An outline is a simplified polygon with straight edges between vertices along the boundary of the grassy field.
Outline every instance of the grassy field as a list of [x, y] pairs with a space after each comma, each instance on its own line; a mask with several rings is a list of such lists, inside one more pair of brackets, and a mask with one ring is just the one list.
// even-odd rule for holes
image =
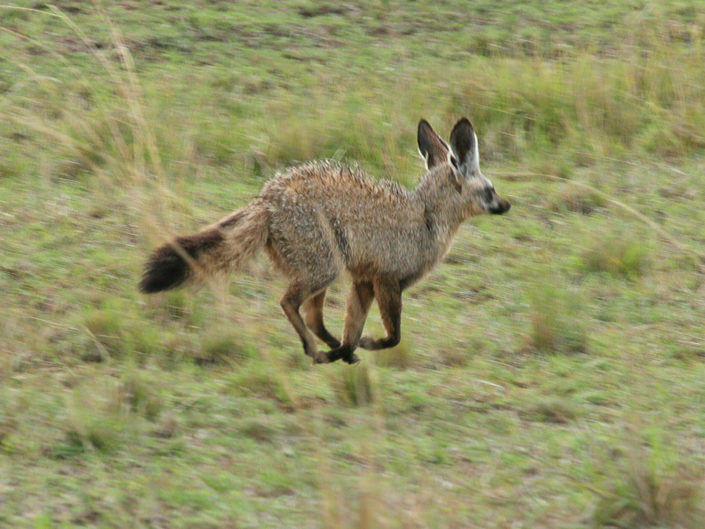
[[[705, 208], [705, 14], [699, 1], [636, 0], [629, 2], [359, 0], [355, 2], [128, 0], [102, 3], [23, 1], [0, 5], [0, 384], [0, 526], [18, 528], [436, 528], [702, 528], [705, 524]], [[445, 262], [404, 296], [403, 342], [390, 352], [362, 353], [362, 364], [311, 366], [278, 303], [286, 284], [262, 256], [249, 273], [194, 289], [147, 297], [135, 287], [150, 249], [174, 234], [192, 232], [248, 202], [277, 169], [312, 158], [356, 160], [368, 173], [413, 187], [424, 171], [416, 149], [416, 123], [425, 116], [446, 138], [455, 119], [467, 115], [478, 132], [484, 171], [513, 206], [508, 216], [475, 218], [464, 224]], [[341, 279], [326, 300], [329, 328], [340, 334], [347, 283]], [[376, 307], [366, 323], [371, 334], [383, 333]]]

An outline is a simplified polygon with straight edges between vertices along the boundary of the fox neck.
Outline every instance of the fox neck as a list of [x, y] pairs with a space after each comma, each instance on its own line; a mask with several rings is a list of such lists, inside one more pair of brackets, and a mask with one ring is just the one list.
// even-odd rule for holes
[[469, 202], [466, 196], [467, 190], [461, 188], [460, 192], [448, 176], [448, 168], [441, 166], [430, 171], [421, 181], [415, 191], [418, 198], [425, 206], [425, 220], [431, 240], [430, 246], [435, 254], [435, 262], [441, 259], [448, 250], [459, 227], [473, 212]]

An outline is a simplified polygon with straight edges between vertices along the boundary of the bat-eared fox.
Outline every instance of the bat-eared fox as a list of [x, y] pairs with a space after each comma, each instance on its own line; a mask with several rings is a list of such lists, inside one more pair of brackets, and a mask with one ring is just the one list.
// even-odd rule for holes
[[[301, 339], [305, 353], [317, 364], [341, 360], [352, 364], [360, 360], [354, 352], [357, 347], [373, 350], [392, 347], [399, 343], [403, 291], [430, 271], [445, 255], [461, 223], [469, 217], [485, 213], [504, 214], [511, 205], [497, 194], [492, 182], [480, 172], [477, 136], [469, 120], [463, 117], [454, 125], [448, 145], [424, 119], [418, 124], [418, 147], [428, 171], [413, 191], [388, 181], [375, 182], [358, 169], [331, 161], [313, 162], [291, 168], [275, 176], [249, 204], [194, 235], [178, 237], [155, 250], [147, 263], [139, 288], [143, 293], [152, 293], [177, 287], [187, 281], [197, 281], [217, 272], [238, 271], [257, 250], [264, 248], [273, 263], [290, 281], [280, 305]], [[323, 321], [323, 307], [327, 287], [344, 269], [351, 276], [352, 284], [347, 301], [342, 343], [327, 330]], [[369, 306], [376, 297], [387, 335], [382, 338], [361, 337]], [[326, 352], [319, 351], [310, 330], [331, 348]]]

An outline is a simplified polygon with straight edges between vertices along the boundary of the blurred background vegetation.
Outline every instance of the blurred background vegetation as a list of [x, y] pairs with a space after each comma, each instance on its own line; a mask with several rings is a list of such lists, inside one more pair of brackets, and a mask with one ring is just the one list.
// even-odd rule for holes
[[[357, 0], [353, 1], [111, 1], [16, 2], [0, 5], [0, 286], [4, 303], [0, 325], [0, 526], [37, 528], [90, 527], [331, 527], [527, 527], [702, 528], [705, 425], [704, 271], [705, 11], [699, 1], [634, 0], [630, 2]], [[360, 366], [311, 366], [277, 305], [286, 283], [260, 258], [248, 274], [193, 290], [145, 298], [135, 288], [149, 249], [176, 233], [192, 232], [248, 202], [278, 169], [315, 157], [355, 161], [372, 175], [413, 187], [424, 172], [416, 150], [416, 122], [424, 116], [445, 137], [460, 116], [469, 116], [478, 132], [483, 170], [514, 207], [505, 218], [475, 218], [463, 226], [446, 261], [405, 296], [402, 343], [390, 352], [364, 353]], [[328, 327], [341, 332], [346, 285], [336, 285], [327, 302]], [[366, 329], [381, 334], [378, 312], [373, 308]]]

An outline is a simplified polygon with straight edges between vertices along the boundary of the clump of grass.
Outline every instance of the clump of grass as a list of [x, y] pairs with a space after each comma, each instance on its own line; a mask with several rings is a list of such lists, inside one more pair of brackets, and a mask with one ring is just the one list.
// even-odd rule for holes
[[466, 352], [458, 348], [443, 348], [440, 352], [440, 359], [442, 364], [449, 367], [463, 367], [467, 365], [469, 360], [469, 353]]
[[90, 451], [109, 453], [114, 451], [120, 446], [126, 425], [126, 417], [115, 404], [115, 400], [108, 398], [105, 392], [101, 393], [96, 386], [89, 388], [83, 387], [75, 389], [73, 397], [68, 404], [68, 413], [64, 427], [64, 440], [52, 447], [51, 453], [54, 458], [65, 458], [78, 455]]
[[577, 415], [577, 410], [574, 404], [564, 397], [552, 396], [548, 396], [539, 398], [533, 402], [527, 403], [519, 414], [524, 419], [529, 421], [561, 424], [571, 422]]
[[52, 448], [52, 456], [60, 458], [70, 457], [92, 450], [107, 453], [115, 451], [122, 443], [131, 418], [139, 415], [150, 421], [156, 421], [163, 407], [163, 400], [156, 387], [141, 370], [128, 369], [118, 382], [113, 379], [96, 380], [76, 387], [67, 402], [67, 414], [64, 426], [64, 439]]
[[311, 359], [296, 348], [291, 350], [287, 353], [285, 361], [287, 368], [304, 370], [305, 369], [310, 369], [312, 364], [311, 363]]
[[587, 353], [587, 336], [582, 318], [581, 309], [582, 301], [576, 291], [569, 291], [546, 278], [534, 285], [530, 293], [530, 306], [531, 334], [529, 338], [529, 345], [536, 350], [546, 352]]
[[179, 428], [179, 423], [173, 414], [163, 414], [162, 416], [156, 424], [153, 430], [153, 434], [157, 437], [163, 439], [171, 439], [175, 436]]
[[124, 357], [134, 354], [141, 357], [145, 357], [157, 351], [160, 347], [161, 337], [158, 329], [147, 322], [141, 321], [127, 308], [119, 308], [105, 307], [103, 308], [89, 310], [84, 317], [82, 326], [86, 332], [86, 339], [82, 339], [82, 360], [89, 362], [99, 362], [105, 360], [105, 356], [116, 357]]
[[130, 371], [124, 375], [118, 387], [114, 404], [119, 409], [125, 406], [132, 412], [140, 414], [149, 420], [154, 421], [158, 416], [162, 408], [163, 403], [161, 397], [156, 390], [156, 386], [145, 378], [140, 372], [134, 371]]
[[566, 211], [585, 215], [589, 215], [599, 208], [604, 207], [606, 203], [604, 197], [588, 189], [571, 185], [568, 185], [556, 196], [549, 200], [548, 207], [555, 212], [561, 212]]
[[357, 407], [367, 406], [374, 402], [376, 395], [376, 390], [369, 369], [366, 364], [360, 364], [356, 366], [342, 369], [337, 371], [333, 383], [334, 389], [340, 401], [346, 404]]
[[276, 429], [269, 423], [272, 421], [267, 421], [263, 419], [252, 418], [244, 420], [242, 424], [238, 427], [238, 432], [247, 437], [260, 442], [272, 442], [276, 434]]
[[117, 354], [123, 352], [123, 341], [121, 336], [124, 324], [122, 316], [118, 313], [113, 311], [97, 309], [93, 309], [86, 314], [83, 323], [85, 327], [96, 342], [94, 345], [99, 349], [98, 354], [90, 354], [84, 355], [86, 360], [98, 359], [102, 359], [102, 353]]
[[280, 472], [276, 470], [265, 470], [258, 476], [257, 494], [269, 498], [275, 498], [280, 496], [293, 494], [296, 491], [298, 484], [293, 481], [289, 472]]
[[534, 172], [556, 175], [562, 178], [571, 178], [574, 167], [574, 162], [571, 158], [571, 152], [567, 151], [563, 153], [558, 153], [553, 156], [546, 156], [541, 150], [534, 154], [536, 159], [527, 160], [528, 167]]
[[408, 344], [404, 340], [396, 346], [390, 349], [386, 349], [376, 352], [376, 363], [381, 366], [386, 367], [391, 367], [399, 369], [406, 369], [412, 366], [414, 358], [413, 359], [413, 354]]
[[203, 340], [200, 350], [193, 355], [194, 361], [199, 365], [225, 364], [234, 363], [239, 364], [250, 358], [254, 357], [255, 353], [247, 344], [243, 343], [242, 338], [238, 335], [231, 331], [220, 331], [214, 330], [207, 335]]
[[253, 362], [233, 374], [230, 385], [234, 390], [244, 396], [265, 398], [273, 400], [282, 405], [287, 407], [292, 404], [292, 400], [281, 378], [275, 367], [265, 363], [257, 362]]
[[18, 423], [16, 417], [16, 413], [17, 404], [11, 401], [10, 393], [3, 389], [0, 392], [0, 445], [2, 445], [3, 440], [11, 434], [16, 428]]
[[165, 331], [159, 342], [163, 352], [158, 357], [163, 367], [170, 368], [174, 367], [184, 360], [192, 358], [193, 351], [198, 349], [197, 337], [192, 333], [187, 332], [184, 330], [178, 330], [174, 332]]
[[155, 310], [152, 317], [165, 323], [170, 322], [178, 322], [185, 326], [198, 326], [203, 324], [206, 313], [203, 307], [203, 303], [194, 299], [194, 295], [188, 290], [184, 289], [177, 289], [162, 294], [152, 299], [150, 304]]
[[125, 336], [127, 347], [131, 348], [135, 355], [143, 359], [149, 355], [158, 351], [161, 346], [161, 335], [158, 328], [146, 322], [141, 322], [133, 321], [126, 331]]
[[166, 311], [169, 317], [176, 320], [180, 320], [186, 318], [189, 312], [186, 293], [182, 290], [174, 290], [167, 293], [164, 300]]
[[66, 439], [64, 443], [57, 444], [52, 451], [53, 457], [62, 458], [72, 455], [78, 455], [90, 450], [94, 450], [105, 453], [113, 452], [119, 446], [121, 434], [123, 430], [123, 424], [117, 417], [102, 415], [90, 415], [82, 412], [81, 418], [74, 417], [69, 427], [66, 428]]
[[[387, 130], [374, 126], [377, 116], [369, 114], [381, 112], [380, 110], [367, 108], [364, 116], [358, 111], [365, 103], [365, 95], [347, 93], [339, 100], [339, 105], [332, 107], [324, 100], [318, 100], [319, 96], [314, 96], [315, 104], [305, 107], [292, 108], [288, 105], [275, 105], [271, 110], [275, 117], [281, 114], [281, 126], [267, 131], [272, 140], [265, 151], [271, 165], [289, 165], [293, 162], [318, 158], [342, 158], [352, 161], [364, 161], [367, 166], [383, 168], [384, 161], [377, 145], [385, 145], [386, 149], [394, 149], [398, 143], [397, 132], [393, 130]], [[359, 91], [364, 91], [365, 87], [359, 87]]]
[[671, 358], [684, 362], [701, 361], [705, 356], [705, 346], [699, 343], [674, 343], [665, 350]]
[[594, 527], [620, 527], [624, 528], [667, 527], [694, 529], [703, 527], [705, 523], [705, 512], [702, 508], [702, 475], [696, 475], [693, 465], [688, 464], [660, 452], [658, 448], [646, 454], [642, 453], [645, 449], [641, 448], [636, 453], [632, 453], [621, 478], [611, 480], [609, 488], [598, 502], [593, 513]]
[[444, 365], [450, 367], [463, 367], [468, 365], [470, 359], [486, 351], [487, 345], [486, 337], [477, 336], [472, 334], [469, 334], [461, 338], [455, 338], [451, 336], [443, 337], [439, 337], [440, 341], [437, 354], [440, 362]]
[[604, 272], [616, 276], [622, 276], [630, 279], [634, 279], [644, 274], [648, 264], [648, 248], [643, 241], [632, 236], [614, 234], [606, 238], [599, 237], [594, 239], [580, 258], [580, 263], [583, 269], [590, 272]]

